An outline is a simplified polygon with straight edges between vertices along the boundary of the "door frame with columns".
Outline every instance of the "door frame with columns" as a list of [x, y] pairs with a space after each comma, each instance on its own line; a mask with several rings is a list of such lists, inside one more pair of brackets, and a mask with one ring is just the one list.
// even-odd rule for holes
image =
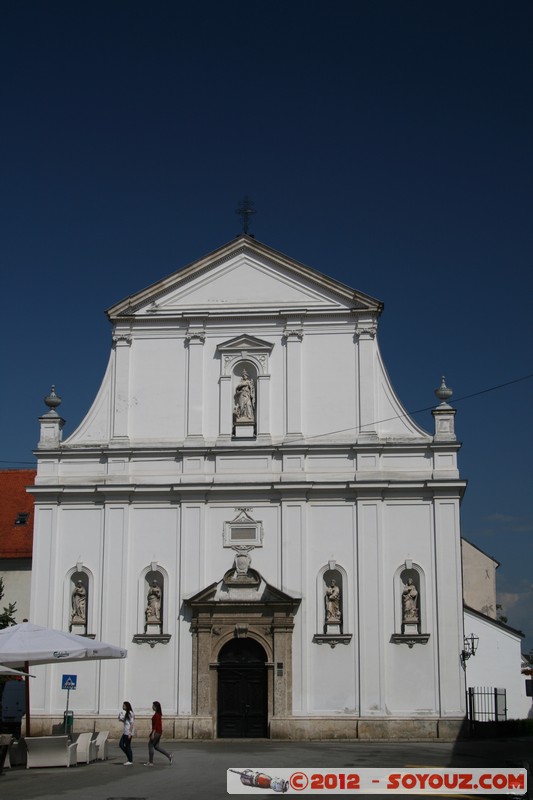
[[[301, 602], [301, 598], [295, 598], [266, 583], [256, 571], [250, 569], [248, 574], [255, 584], [232, 585], [231, 571], [225, 575], [223, 580], [206, 588], [184, 602], [191, 610], [191, 634], [193, 638], [192, 659], [192, 705], [193, 715], [211, 721], [211, 738], [216, 738], [218, 678], [219, 655], [224, 645], [232, 639], [249, 637], [261, 644], [267, 655], [268, 727], [273, 716], [287, 716], [292, 714], [292, 648], [294, 619]], [[219, 591], [226, 586], [230, 587], [229, 600], [227, 592]]]

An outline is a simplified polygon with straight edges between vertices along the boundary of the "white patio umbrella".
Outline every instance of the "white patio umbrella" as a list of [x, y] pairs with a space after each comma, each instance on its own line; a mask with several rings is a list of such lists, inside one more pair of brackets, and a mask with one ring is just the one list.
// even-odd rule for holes
[[25, 672], [15, 669], [10, 668], [1, 664], [0, 665], [0, 675], [6, 675], [9, 677], [36, 677], [33, 675], [28, 674], [30, 673]]
[[0, 663], [9, 664], [23, 664], [27, 662], [33, 664], [47, 664], [67, 661], [111, 659], [116, 658], [126, 658], [127, 650], [110, 644], [76, 634], [44, 627], [27, 622], [0, 629]]
[[[0, 663], [22, 665], [27, 672], [29, 664], [50, 664], [62, 662], [126, 658], [127, 650], [98, 640], [59, 630], [44, 627], [26, 622], [0, 629]], [[26, 735], [30, 734], [30, 722], [29, 683], [26, 677]]]

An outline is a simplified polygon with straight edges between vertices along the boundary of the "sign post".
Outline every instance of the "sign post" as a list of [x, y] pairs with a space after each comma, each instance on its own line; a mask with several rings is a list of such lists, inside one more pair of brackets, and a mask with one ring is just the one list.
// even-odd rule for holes
[[64, 733], [67, 734], [68, 723], [69, 717], [69, 701], [70, 691], [76, 689], [77, 683], [77, 675], [73, 674], [68, 675], [62, 675], [62, 690], [67, 690], [67, 697], [66, 710], [64, 716]]

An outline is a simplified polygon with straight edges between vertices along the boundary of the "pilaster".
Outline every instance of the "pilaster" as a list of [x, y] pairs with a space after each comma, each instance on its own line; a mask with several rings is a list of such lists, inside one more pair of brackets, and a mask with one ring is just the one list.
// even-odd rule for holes
[[113, 335], [113, 347], [115, 351], [114, 400], [113, 404], [112, 433], [113, 439], [120, 439], [127, 440], [129, 436], [129, 410], [130, 404], [129, 400], [130, 388], [130, 360], [132, 340], [131, 334], [117, 334]]
[[219, 381], [220, 398], [219, 409], [219, 436], [231, 437], [232, 429], [232, 392], [231, 375], [221, 375]]
[[187, 412], [187, 437], [203, 438], [204, 376], [204, 366], [203, 362], [204, 356], [205, 332], [203, 328], [190, 327], [186, 336], [189, 356], [188, 361], [188, 383]]
[[270, 427], [270, 375], [265, 374], [257, 375], [257, 407], [258, 411], [257, 422], [257, 436], [267, 436], [271, 434]]
[[372, 439], [377, 438], [376, 424], [377, 418], [376, 387], [375, 338], [377, 331], [377, 323], [374, 316], [358, 320], [356, 331], [356, 335], [358, 342], [358, 384], [359, 406], [359, 440]]
[[302, 436], [302, 403], [303, 399], [302, 384], [302, 351], [303, 329], [298, 325], [287, 325], [284, 333], [287, 354], [286, 361], [286, 435]]

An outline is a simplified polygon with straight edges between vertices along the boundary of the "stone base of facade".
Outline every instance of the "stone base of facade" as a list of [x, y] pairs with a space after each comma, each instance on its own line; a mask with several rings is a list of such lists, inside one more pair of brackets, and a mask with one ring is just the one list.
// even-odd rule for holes
[[[459, 738], [467, 738], [469, 734], [466, 720], [462, 718], [436, 718], [430, 719], [392, 718], [330, 717], [292, 717], [272, 717], [269, 728], [269, 736], [272, 740], [305, 741], [330, 740], [364, 740], [368, 741], [387, 740], [430, 740], [453, 741]], [[216, 738], [216, 722], [211, 716], [165, 716], [163, 724], [163, 738], [178, 740], [211, 740]], [[74, 716], [73, 734], [89, 731], [109, 730], [111, 738], [120, 738], [123, 726], [116, 717], [89, 715]], [[31, 715], [31, 732], [32, 736], [47, 735], [61, 732], [62, 717]], [[136, 715], [136, 739], [147, 738], [151, 729], [151, 717]], [[25, 735], [25, 723], [23, 719], [21, 735]]]
[[270, 738], [278, 740], [332, 740], [336, 739], [367, 740], [419, 740], [436, 739], [450, 741], [466, 737], [468, 730], [464, 719], [443, 719], [439, 718], [429, 719], [405, 719], [346, 717], [311, 717], [301, 718], [297, 717], [273, 718], [270, 724]]
[[[169, 715], [163, 717], [163, 737], [167, 739], [186, 740], [211, 740], [215, 738], [214, 720], [210, 717], [188, 716], [173, 716]], [[118, 720], [118, 716], [111, 717], [102, 715], [78, 714], [74, 713], [72, 734], [76, 734], [84, 732], [109, 731], [109, 738], [119, 739], [123, 731], [123, 724]], [[58, 734], [63, 732], [63, 716], [55, 716], [32, 714], [31, 719], [31, 736], [40, 736]], [[152, 728], [151, 723], [151, 715], [135, 715], [135, 740], [147, 739]], [[25, 718], [23, 718], [21, 728], [22, 736], [25, 736], [26, 728]]]

